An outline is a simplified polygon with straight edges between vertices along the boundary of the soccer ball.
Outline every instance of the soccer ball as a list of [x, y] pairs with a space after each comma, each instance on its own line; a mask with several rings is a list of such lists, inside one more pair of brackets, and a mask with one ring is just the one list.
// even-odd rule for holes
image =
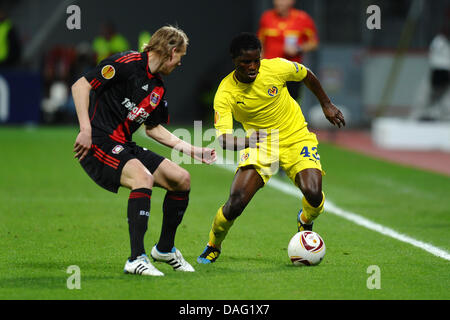
[[288, 254], [290, 259], [294, 265], [298, 266], [307, 265], [307, 266], [318, 265], [322, 260], [326, 252], [326, 247], [324, 242], [320, 235], [312, 231], [302, 231], [295, 234], [291, 239], [288, 246]]

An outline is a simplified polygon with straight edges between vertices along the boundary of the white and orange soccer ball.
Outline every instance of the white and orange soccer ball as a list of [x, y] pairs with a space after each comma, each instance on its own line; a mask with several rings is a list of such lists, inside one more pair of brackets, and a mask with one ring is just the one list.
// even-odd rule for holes
[[307, 265], [308, 266], [318, 265], [322, 260], [326, 252], [326, 247], [324, 242], [320, 235], [312, 231], [302, 231], [295, 234], [291, 239], [288, 246], [288, 254], [290, 259], [294, 265], [299, 266]]

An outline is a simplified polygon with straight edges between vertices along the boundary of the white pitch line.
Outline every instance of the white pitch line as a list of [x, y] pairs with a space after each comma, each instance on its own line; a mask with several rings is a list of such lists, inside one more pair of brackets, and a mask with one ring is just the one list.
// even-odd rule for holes
[[[355, 213], [350, 212], [340, 208], [334, 204], [334, 203], [327, 199], [325, 203], [325, 210], [330, 213], [373, 231], [409, 244], [426, 251], [436, 256], [450, 261], [450, 253], [442, 249], [400, 233], [392, 229], [374, 222]], [[273, 178], [268, 181], [268, 186], [272, 187], [286, 194], [297, 197], [301, 197], [301, 192], [299, 189], [292, 185]], [[230, 171], [235, 171], [235, 167], [226, 165], [218, 165], [217, 166], [224, 168]]]

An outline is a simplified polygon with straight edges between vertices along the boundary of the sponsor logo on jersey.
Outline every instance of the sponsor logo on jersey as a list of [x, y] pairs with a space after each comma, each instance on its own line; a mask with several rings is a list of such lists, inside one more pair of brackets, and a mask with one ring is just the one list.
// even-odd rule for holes
[[128, 98], [125, 98], [122, 104], [125, 108], [129, 110], [127, 117], [130, 121], [135, 121], [140, 124], [141, 124], [149, 117], [149, 113], [142, 107], [139, 107]]
[[142, 88], [144, 91], [148, 91], [149, 85], [147, 84], [142, 87]]
[[161, 96], [157, 93], [154, 91], [153, 91], [150, 96], [150, 104], [152, 107], [156, 107], [159, 103], [161, 99]]
[[273, 97], [274, 96], [276, 96], [277, 95], [279, 91], [277, 87], [275, 86], [271, 87], [268, 91], [268, 94]]
[[104, 79], [105, 78], [107, 80], [112, 79], [115, 75], [115, 68], [111, 65], [107, 65], [102, 68], [101, 73]]
[[124, 150], [124, 147], [122, 145], [118, 145], [116, 146], [112, 149], [112, 153], [117, 155], [118, 154]]

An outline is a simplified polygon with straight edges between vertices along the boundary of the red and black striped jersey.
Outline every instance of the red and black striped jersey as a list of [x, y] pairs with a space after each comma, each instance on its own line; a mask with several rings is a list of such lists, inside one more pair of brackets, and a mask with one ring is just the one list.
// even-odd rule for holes
[[106, 136], [120, 143], [131, 141], [133, 133], [143, 124], [150, 126], [168, 123], [168, 114], [167, 103], [165, 99], [165, 87], [159, 74], [152, 74], [148, 67], [148, 54], [131, 51], [116, 54], [100, 62], [98, 66], [87, 73], [85, 77], [92, 87], [90, 98], [89, 114], [91, 122], [93, 138], [102, 138]]

